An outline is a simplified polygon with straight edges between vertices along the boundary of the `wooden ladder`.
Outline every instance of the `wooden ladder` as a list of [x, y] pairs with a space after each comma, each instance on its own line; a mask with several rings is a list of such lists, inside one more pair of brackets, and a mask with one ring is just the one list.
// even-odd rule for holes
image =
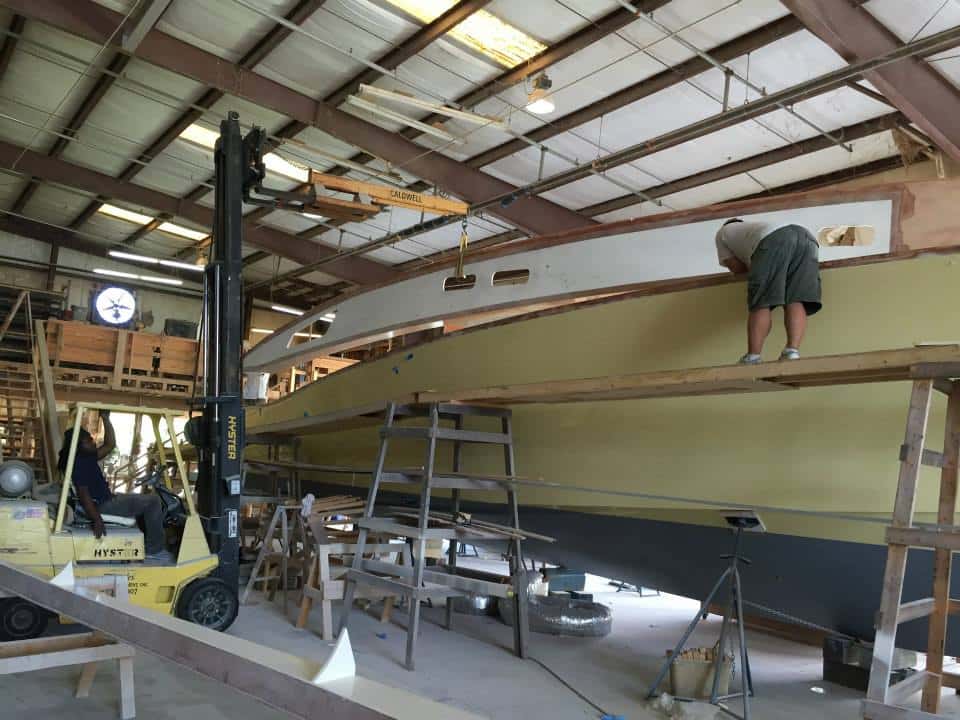
[[[516, 476], [512, 432], [512, 412], [506, 408], [450, 403], [428, 403], [398, 404], [390, 403], [386, 410], [380, 445], [363, 517], [358, 521], [359, 533], [352, 567], [347, 573], [340, 630], [346, 629], [358, 584], [377, 588], [385, 594], [404, 597], [409, 601], [405, 667], [414, 670], [421, 600], [434, 596], [447, 597], [446, 628], [452, 628], [452, 597], [480, 594], [511, 598], [513, 607], [514, 650], [519, 657], [525, 657], [528, 633], [527, 580], [522, 556], [517, 494], [511, 480]], [[462, 489], [505, 492], [513, 533], [509, 536], [511, 588], [499, 583], [458, 575], [455, 567], [457, 541], [485, 536], [481, 530], [459, 525], [460, 493]], [[381, 483], [419, 485], [418, 523], [415, 527], [390, 518], [373, 516]], [[368, 535], [372, 531], [411, 539], [414, 547], [412, 568], [369, 560], [364, 557]], [[474, 443], [502, 446], [506, 476], [498, 479], [461, 472], [463, 445]], [[398, 471], [385, 470], [389, 441], [398, 439], [421, 440], [426, 444], [424, 463], [421, 468]], [[442, 527], [432, 527], [430, 513], [431, 494], [436, 487], [452, 490], [451, 522]], [[427, 540], [444, 538], [450, 541], [447, 571], [425, 570]], [[452, 473], [434, 468], [439, 441], [452, 442]], [[465, 429], [465, 419], [472, 416], [498, 420], [499, 432]], [[426, 426], [399, 426], [394, 421], [402, 418], [426, 418]], [[440, 425], [441, 421], [453, 421], [454, 427]]]
[[[960, 675], [943, 672], [944, 652], [948, 615], [960, 613], [960, 601], [950, 598], [952, 552], [960, 551], [960, 527], [954, 526], [960, 454], [960, 383], [942, 379], [916, 379], [913, 384], [904, 441], [900, 451], [900, 470], [892, 522], [886, 533], [888, 551], [867, 696], [863, 703], [863, 717], [872, 720], [924, 720], [947, 717], [938, 714], [942, 685], [960, 690]], [[929, 617], [926, 669], [890, 686], [890, 677], [895, 650], [898, 625], [922, 617]], [[934, 549], [932, 597], [901, 603], [908, 553], [910, 547]], [[914, 519], [917, 485], [922, 465], [940, 467], [941, 475], [936, 526], [914, 526]], [[947, 395], [947, 404], [943, 452], [925, 450], [924, 445], [931, 402], [934, 389]], [[922, 689], [921, 711], [902, 707], [905, 701]]]

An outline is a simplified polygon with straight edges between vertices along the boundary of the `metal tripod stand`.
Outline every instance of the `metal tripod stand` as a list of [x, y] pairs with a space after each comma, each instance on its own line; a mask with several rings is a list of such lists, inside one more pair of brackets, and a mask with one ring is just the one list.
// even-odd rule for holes
[[[716, 705], [729, 714], [742, 720], [750, 720], [750, 697], [754, 695], [744, 628], [742, 587], [738, 565], [742, 563], [749, 565], [751, 560], [740, 556], [741, 536], [745, 530], [763, 531], [759, 518], [755, 516], [751, 519], [744, 514], [740, 513], [735, 516], [726, 515], [725, 519], [736, 530], [733, 554], [720, 556], [730, 560], [730, 565], [723, 571], [670, 655], [663, 664], [648, 694], [649, 699], [655, 697], [659, 687], [669, 671], [672, 664], [679, 656], [699, 622], [707, 617], [709, 608], [725, 583], [729, 581], [729, 599], [725, 608], [713, 666], [713, 681], [709, 703]], [[736, 619], [741, 667], [741, 692], [719, 695], [719, 680], [732, 617]], [[739, 697], [743, 699], [743, 715], [739, 716], [720, 702]], [[696, 698], [677, 697], [678, 700], [692, 701]]]

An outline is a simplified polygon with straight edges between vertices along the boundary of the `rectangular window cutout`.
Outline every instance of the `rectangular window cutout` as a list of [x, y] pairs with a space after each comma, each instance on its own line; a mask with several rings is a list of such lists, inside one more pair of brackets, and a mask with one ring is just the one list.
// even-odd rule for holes
[[445, 279], [443, 287], [444, 291], [466, 290], [471, 289], [476, 285], [476, 274], [471, 274], [464, 277], [452, 276]]
[[838, 225], [821, 228], [817, 235], [818, 242], [822, 246], [868, 246], [873, 244], [875, 236], [875, 229], [871, 226]]
[[528, 269], [517, 269], [515, 270], [506, 270], [493, 272], [492, 281], [492, 286], [511, 285], [518, 285], [527, 283], [529, 279], [530, 273]]

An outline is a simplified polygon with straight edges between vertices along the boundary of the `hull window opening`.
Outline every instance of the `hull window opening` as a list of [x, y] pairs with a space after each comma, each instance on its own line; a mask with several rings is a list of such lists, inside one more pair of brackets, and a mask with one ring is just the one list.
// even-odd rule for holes
[[873, 244], [875, 236], [875, 228], [871, 226], [841, 225], [822, 227], [817, 234], [817, 239], [821, 247], [834, 246], [868, 246]]
[[511, 285], [520, 285], [528, 282], [531, 272], [527, 269], [514, 269], [510, 270], [495, 271], [492, 277], [492, 286]]
[[453, 276], [449, 277], [444, 280], [443, 288], [444, 292], [460, 290], [468, 290], [473, 288], [476, 283], [476, 274], [470, 274], [462, 277], [458, 276]]

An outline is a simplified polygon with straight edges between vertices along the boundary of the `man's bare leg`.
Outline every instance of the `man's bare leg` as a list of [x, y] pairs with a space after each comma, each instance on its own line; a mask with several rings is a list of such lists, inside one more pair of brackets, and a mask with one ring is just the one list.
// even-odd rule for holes
[[787, 348], [799, 349], [804, 337], [807, 324], [807, 313], [803, 303], [790, 303], [784, 307], [784, 318], [787, 337]]
[[761, 355], [764, 343], [771, 329], [772, 323], [772, 312], [770, 308], [760, 308], [749, 312], [747, 328], [748, 336], [748, 353], [752, 355]]

